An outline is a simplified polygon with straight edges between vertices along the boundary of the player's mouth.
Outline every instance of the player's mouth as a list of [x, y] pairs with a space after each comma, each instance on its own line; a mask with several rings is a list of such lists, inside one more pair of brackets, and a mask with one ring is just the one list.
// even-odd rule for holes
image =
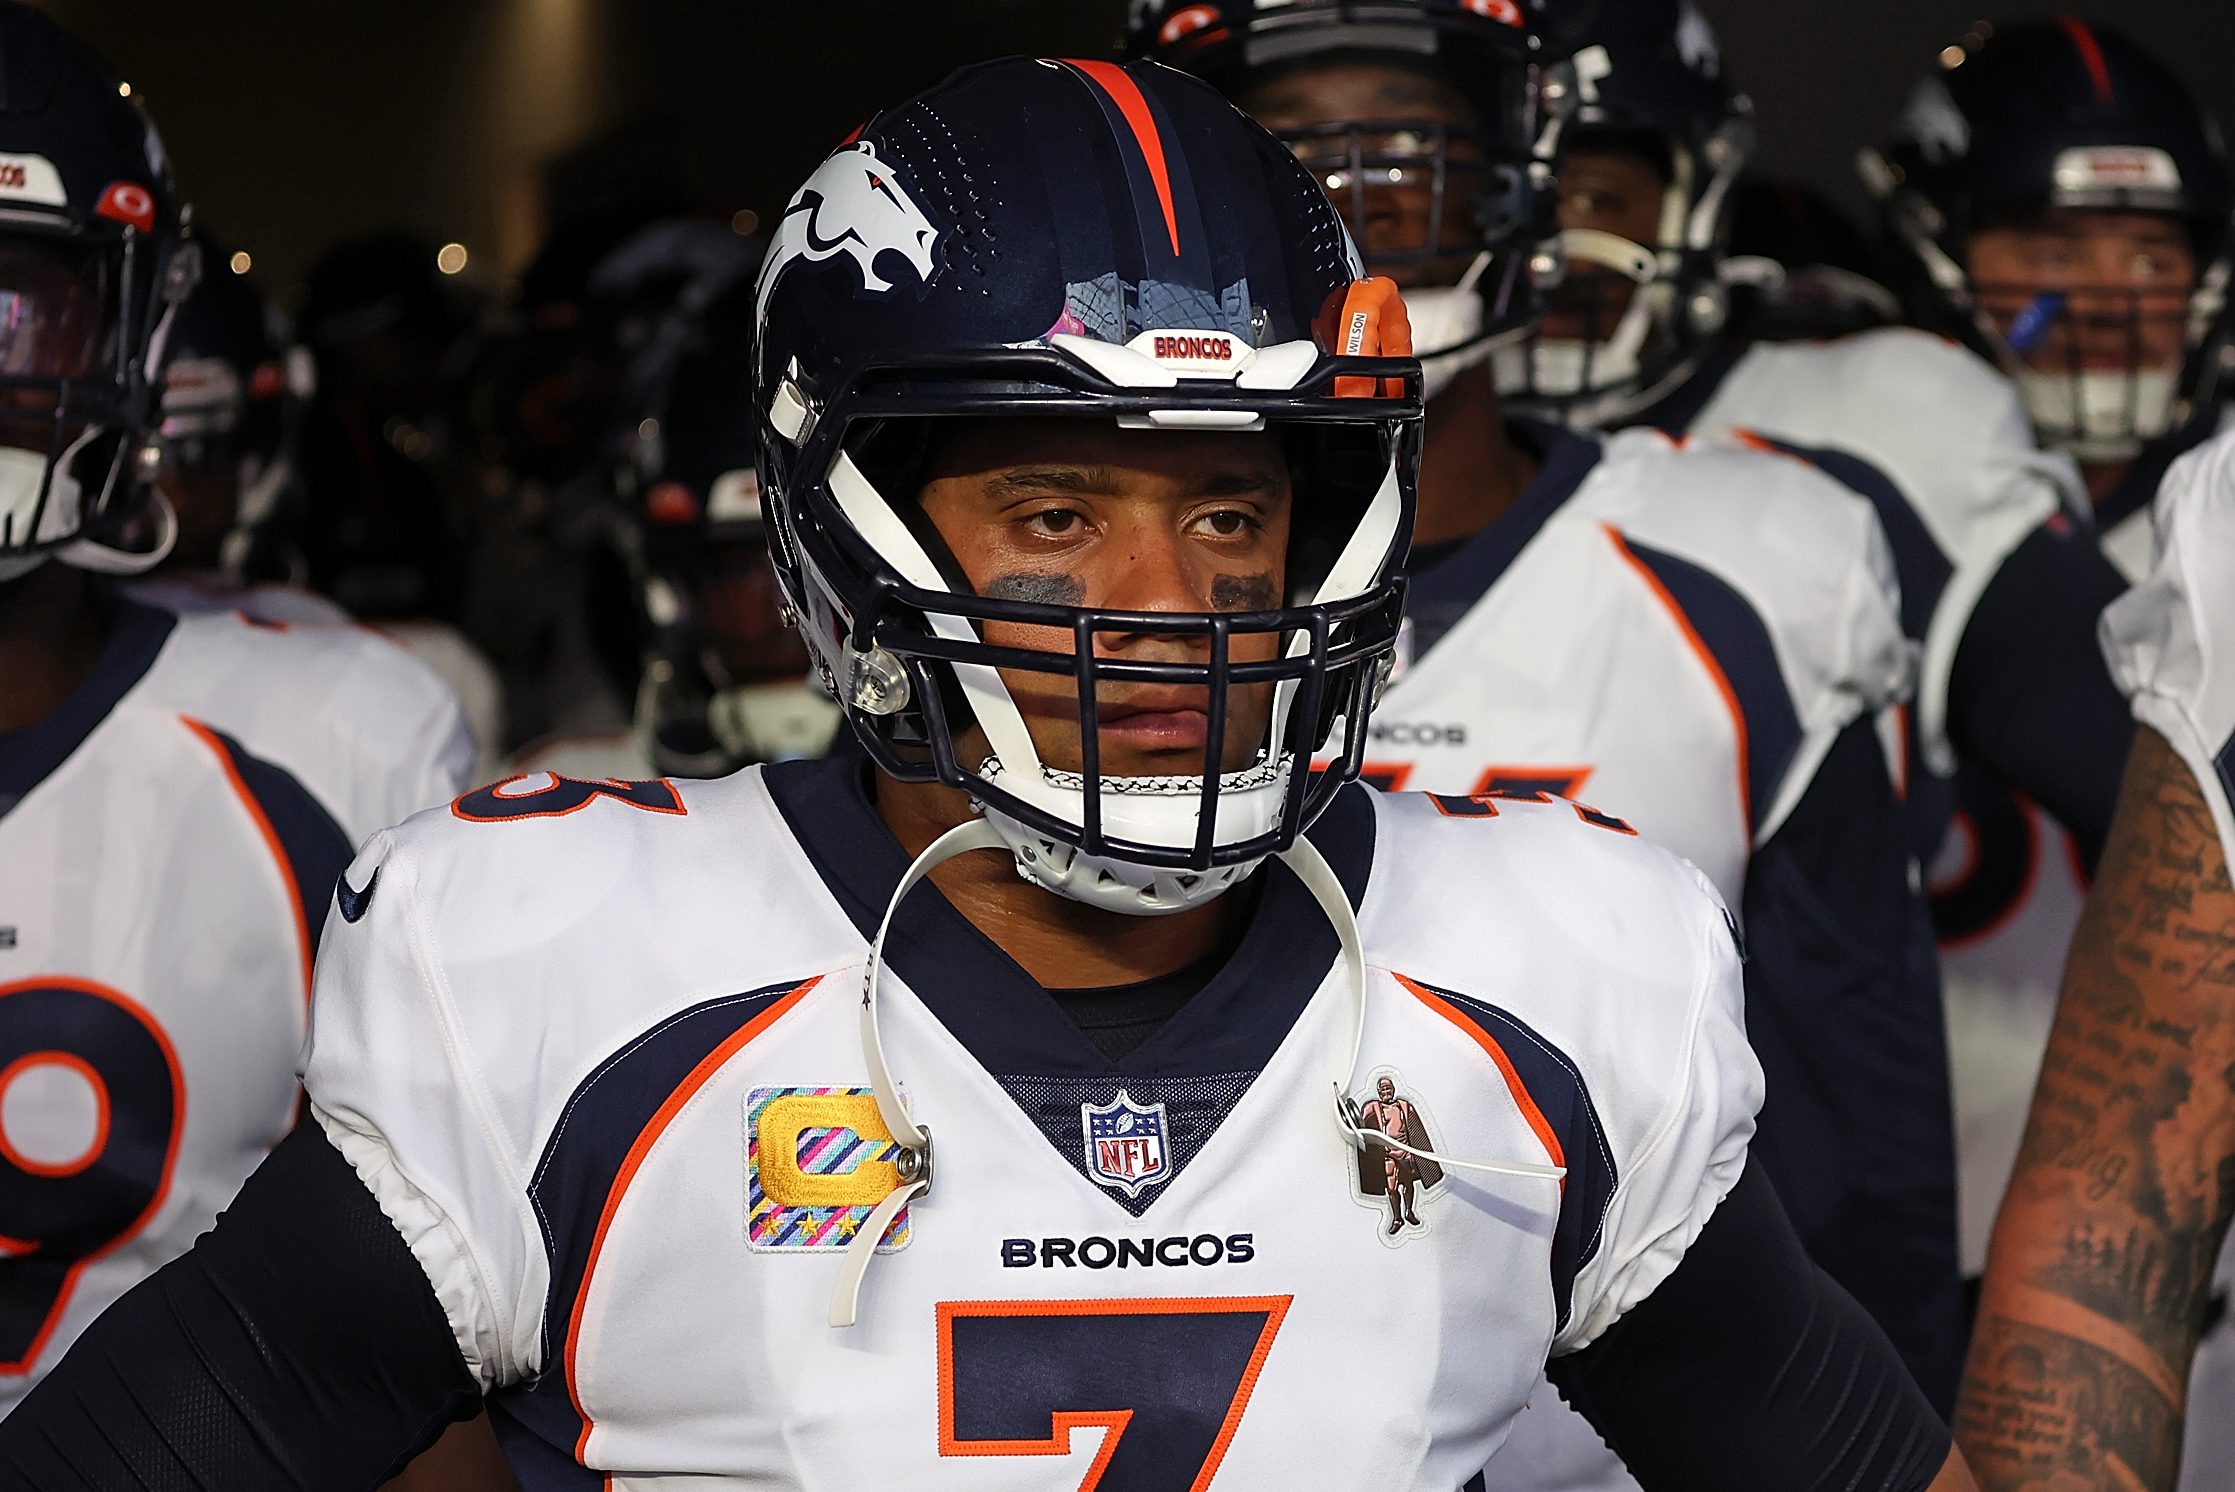
[[1105, 743], [1117, 743], [1140, 753], [1183, 750], [1200, 753], [1208, 738], [1208, 711], [1184, 705], [1159, 708], [1138, 705], [1104, 706], [1098, 712], [1100, 734]]

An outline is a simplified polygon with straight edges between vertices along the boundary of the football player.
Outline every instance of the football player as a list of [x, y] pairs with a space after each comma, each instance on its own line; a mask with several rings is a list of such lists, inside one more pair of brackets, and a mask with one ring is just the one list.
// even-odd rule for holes
[[[1386, 786], [1527, 800], [1566, 795], [1618, 815], [1698, 865], [1739, 912], [1749, 946], [1749, 1032], [1771, 1078], [1757, 1153], [1815, 1258], [1875, 1313], [1931, 1390], [1950, 1398], [1960, 1361], [1946, 1061], [1928, 918], [1910, 883], [1910, 844], [1876, 721], [1906, 690], [1908, 664], [1885, 539], [1869, 506], [1803, 461], [1730, 447], [1683, 450], [1655, 430], [1598, 438], [1504, 416], [1492, 376], [1493, 343], [1529, 333], [1540, 310], [1532, 281], [1554, 272], [1555, 147], [1574, 96], [1574, 75], [1543, 62], [1562, 42], [1523, 12], [1445, 4], [1378, 6], [1371, 20], [1344, 10], [1251, 4], [1145, 8], [1134, 44], [1203, 73], [1287, 141], [1349, 216], [1370, 267], [1404, 282], [1430, 392], [1406, 635], [1364, 757], [1367, 777]], [[1547, 1393], [1516, 1435], [1517, 1449], [1565, 1425], [1578, 1458], [1605, 1466], [1606, 1450]]]
[[152, 483], [161, 340], [193, 286], [196, 262], [160, 142], [123, 82], [36, 10], [0, 5], [0, 829], [0, 1255], [0, 1413], [11, 1409], [105, 1305], [188, 1245], [295, 1120], [312, 955], [330, 888], [355, 845], [381, 826], [458, 791], [466, 749], [456, 701], [397, 648], [347, 628], [275, 629], [230, 613], [180, 616], [117, 596], [102, 577], [143, 571], [162, 558], [176, 524]]
[[176, 611], [237, 610], [262, 621], [336, 623], [350, 620], [341, 606], [300, 586], [305, 567], [289, 533], [301, 505], [295, 447], [302, 409], [314, 383], [309, 354], [294, 346], [280, 310], [243, 274], [233, 272], [222, 246], [197, 229], [202, 274], [173, 321], [167, 341], [160, 431], [163, 465], [157, 481], [178, 522], [178, 539], [166, 561], [129, 589], [137, 597]]
[[[2235, 593], [2235, 436], [2222, 435], [2177, 460], [2155, 505], [2157, 560], [2147, 577], [2103, 616], [2104, 644], [2140, 725], [2110, 840], [2075, 937], [2021, 1152], [1997, 1223], [1959, 1411], [1959, 1430], [1986, 1486], [2011, 1489], [2071, 1486], [2173, 1489], [2224, 1487], [2229, 1470], [2228, 1377], [2190, 1359], [2210, 1318], [2215, 1269], [2230, 1222], [2229, 1168], [2235, 1161], [2235, 895], [2229, 873], [2235, 855]], [[2183, 1414], [2196, 1403], [2183, 1459]]]
[[2218, 386], [2229, 343], [2225, 296], [2235, 265], [2235, 189], [2219, 127], [2170, 68], [2115, 31], [2068, 16], [2049, 21], [1974, 26], [1918, 86], [1885, 148], [1863, 156], [1866, 177], [1880, 196], [1890, 239], [1910, 263], [1911, 314], [1993, 359], [2016, 379], [2041, 441], [2078, 460], [2104, 543], [2126, 576], [2138, 579], [2150, 559], [2149, 506], [2170, 463], [2221, 427], [2225, 405]]
[[[1761, 1076], [1742, 1034], [1736, 941], [1706, 880], [1617, 821], [1563, 802], [1381, 795], [1350, 786], [1399, 618], [1420, 409], [1401, 300], [1363, 272], [1337, 213], [1284, 148], [1196, 81], [1151, 65], [1018, 59], [976, 67], [865, 124], [794, 196], [759, 282], [759, 463], [784, 590], [869, 756], [756, 767], [713, 783], [534, 783], [474, 793], [374, 840], [345, 874], [322, 966], [306, 1075], [312, 1113], [193, 1254], [131, 1297], [0, 1432], [0, 1487], [364, 1486], [457, 1404], [488, 1393], [524, 1485], [1043, 1487], [1471, 1486], [1554, 1352], [1661, 1485], [1963, 1489], [1972, 1482], [1875, 1325], [1804, 1257], [1745, 1152]], [[1439, 1164], [1395, 1235], [1357, 1157], [1402, 1144]], [[1384, 1077], [1418, 1120], [1419, 1145], [1362, 1120]], [[1340, 720], [1346, 745], [1328, 772], [1311, 770]]]
[[[1911, 314], [1994, 360], [2017, 381], [2040, 441], [2081, 463], [2104, 560], [2089, 567], [2137, 579], [2149, 562], [2148, 504], [2170, 462], [2218, 428], [2224, 407], [2215, 385], [2227, 348], [2224, 308], [2235, 192], [2218, 129], [2172, 72], [2119, 34], [2067, 16], [2050, 22], [1975, 26], [1918, 85], [1888, 144], [1863, 159], [1894, 245], [1908, 265]], [[2091, 840], [2023, 777], [1972, 768], [1957, 777], [1959, 815], [1933, 871], [1936, 918], [1941, 925], [1956, 1068], [1966, 1273], [1975, 1275], [2017, 1148], [2093, 857]], [[2099, 585], [2035, 593], [2023, 628], [2060, 635], [2100, 609]], [[2002, 666], [2016, 677], [2032, 643]]]
[[[736, 282], [725, 293], [720, 282], [687, 285], [634, 341], [624, 386], [639, 392], [626, 406], [612, 496], [629, 507], [610, 541], [632, 603], [626, 637], [634, 716], [626, 732], [558, 736], [530, 745], [514, 761], [516, 772], [554, 771], [580, 777], [719, 776], [749, 763], [821, 755], [839, 730], [840, 709], [812, 680], [812, 663], [796, 632], [784, 624], [754, 462], [750, 392], [755, 301], [751, 275], [718, 264], [714, 273]], [[740, 242], [727, 228], [716, 228], [721, 240]]]

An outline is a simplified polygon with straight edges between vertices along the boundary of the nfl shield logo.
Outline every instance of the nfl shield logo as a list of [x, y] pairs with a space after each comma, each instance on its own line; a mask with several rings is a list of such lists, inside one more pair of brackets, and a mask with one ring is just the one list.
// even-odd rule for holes
[[1143, 1190], [1168, 1178], [1171, 1168], [1165, 1104], [1139, 1105], [1122, 1090], [1110, 1104], [1081, 1106], [1087, 1172], [1096, 1182], [1122, 1191], [1129, 1197], [1138, 1197]]

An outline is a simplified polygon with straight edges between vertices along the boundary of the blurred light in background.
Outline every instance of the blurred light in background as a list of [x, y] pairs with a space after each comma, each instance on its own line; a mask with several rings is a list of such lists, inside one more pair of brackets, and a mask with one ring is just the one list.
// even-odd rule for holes
[[754, 233], [759, 225], [759, 215], [749, 207], [735, 212], [730, 221], [733, 232], [740, 236], [749, 236]]
[[120, 81], [118, 85], [118, 92], [121, 97], [129, 98], [132, 93], [131, 85], [127, 82]]
[[232, 272], [237, 275], [245, 275], [251, 270], [253, 261], [250, 254], [245, 251], [236, 251], [230, 256], [229, 265]]
[[437, 253], [437, 267], [444, 275], [456, 275], [464, 269], [469, 259], [468, 252], [464, 245], [456, 242], [450, 242], [443, 245]]

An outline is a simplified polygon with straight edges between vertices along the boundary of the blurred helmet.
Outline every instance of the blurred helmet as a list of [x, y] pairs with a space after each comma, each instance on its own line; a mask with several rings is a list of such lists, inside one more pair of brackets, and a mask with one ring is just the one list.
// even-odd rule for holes
[[[224, 247], [204, 234], [200, 244], [209, 269], [177, 312], [170, 334], [160, 405], [163, 472], [174, 506], [181, 508], [181, 554], [193, 548], [197, 522], [207, 525], [207, 555], [195, 557], [241, 582], [289, 577], [297, 567], [287, 557], [286, 527], [297, 505], [296, 445], [305, 404], [315, 389], [309, 353], [293, 345], [284, 315], [253, 281], [226, 268]], [[187, 512], [179, 490], [188, 486], [212, 499], [208, 515]]]
[[[1012, 59], [975, 66], [868, 123], [793, 196], [757, 284], [758, 351], [753, 396], [761, 487], [777, 568], [812, 653], [867, 751], [886, 773], [966, 789], [1010, 848], [1025, 879], [1091, 904], [1144, 915], [1203, 903], [1294, 842], [1358, 768], [1366, 717], [1398, 632], [1418, 448], [1418, 375], [1394, 287], [1368, 278], [1330, 200], [1289, 151], [1198, 81], [1153, 64]], [[1141, 430], [1269, 431], [1288, 451], [1294, 485], [1287, 602], [1264, 612], [1142, 613], [976, 595], [915, 503], [933, 425], [957, 415], [1094, 418]], [[1211, 727], [1200, 770], [1159, 778], [1107, 776], [1099, 765], [1101, 687], [1201, 689]], [[1054, 674], [1075, 686], [1082, 761], [1072, 770], [1044, 762], [1000, 671]], [[1223, 767], [1228, 706], [1244, 690], [1267, 690], [1269, 729], [1243, 770]], [[1192, 662], [1107, 656], [1095, 643], [1145, 634], [1185, 638]], [[1068, 653], [995, 646], [984, 633], [995, 622], [1068, 633]], [[1274, 638], [1278, 656], [1237, 662], [1235, 643]], [[1338, 728], [1346, 746], [1329, 771], [1310, 770]], [[974, 724], [988, 747], [975, 761], [960, 746]]]
[[1723, 275], [1730, 288], [1735, 336], [1742, 341], [1826, 340], [1901, 322], [1902, 309], [1876, 240], [1820, 191], [1801, 182], [1748, 177], [1732, 193]]
[[[818, 684], [805, 642], [784, 620], [754, 464], [757, 417], [752, 404], [754, 289], [748, 274], [709, 306], [683, 295], [690, 310], [664, 319], [643, 356], [669, 359], [635, 435], [640, 480], [625, 489], [633, 508], [630, 569], [643, 628], [642, 668], [635, 725], [657, 770], [664, 775], [716, 777], [749, 763], [823, 755], [841, 724], [840, 708]], [[632, 363], [631, 382], [650, 379], [659, 370]]]
[[[1128, 50], [1203, 77], [1230, 97], [1312, 62], [1361, 57], [1425, 62], [1465, 93], [1479, 121], [1471, 130], [1423, 119], [1333, 121], [1281, 135], [1335, 202], [1378, 273], [1416, 267], [1435, 274], [1440, 283], [1406, 285], [1404, 297], [1431, 399], [1455, 376], [1534, 323], [1560, 272], [1553, 163], [1565, 108], [1573, 99], [1572, 79], [1557, 64], [1570, 39], [1548, 25], [1549, 0], [1382, 0], [1299, 6], [1288, 0], [1134, 0]], [[1417, 190], [1424, 175], [1429, 197], [1417, 242], [1393, 243], [1369, 230], [1376, 217], [1389, 221], [1384, 198]]]
[[1515, 404], [1583, 427], [1617, 423], [1645, 409], [1688, 379], [1725, 325], [1730, 304], [1722, 273], [1726, 219], [1733, 189], [1754, 147], [1752, 105], [1725, 76], [1718, 38], [1691, 0], [1617, 0], [1599, 7], [1579, 32], [1572, 64], [1577, 101], [1566, 144], [1628, 150], [1655, 164], [1663, 183], [1653, 239], [1643, 243], [1594, 227], [1564, 231], [1558, 245], [1567, 273], [1559, 295], [1574, 324], [1555, 336], [1549, 329], [1498, 354], [1498, 387]]
[[157, 501], [155, 537], [126, 550], [123, 529], [145, 513], [154, 467], [155, 386], [170, 318], [196, 279], [197, 265], [161, 143], [133, 94], [96, 55], [27, 5], [0, 2], [0, 580], [23, 574], [51, 556], [84, 568], [131, 574], [159, 562], [171, 542], [170, 514]]
[[[2115, 31], [2069, 18], [1974, 30], [1917, 87], [1885, 147], [1862, 156], [1863, 177], [1879, 199], [1891, 238], [1912, 269], [1912, 314], [1992, 357], [2020, 381], [2041, 437], [2084, 460], [2123, 460], [2209, 403], [2221, 371], [2235, 193], [2220, 132], [2172, 72]], [[2163, 214], [2186, 226], [2198, 272], [2192, 291], [2161, 306], [2144, 293], [2065, 295], [2040, 286], [1979, 283], [1967, 270], [1972, 238], [1983, 229], [2033, 220], [2058, 209]], [[2178, 364], [2090, 368], [2079, 353], [2082, 335], [2138, 349], [2152, 319], [2179, 327]], [[2005, 333], [1987, 308], [2017, 306]]]

